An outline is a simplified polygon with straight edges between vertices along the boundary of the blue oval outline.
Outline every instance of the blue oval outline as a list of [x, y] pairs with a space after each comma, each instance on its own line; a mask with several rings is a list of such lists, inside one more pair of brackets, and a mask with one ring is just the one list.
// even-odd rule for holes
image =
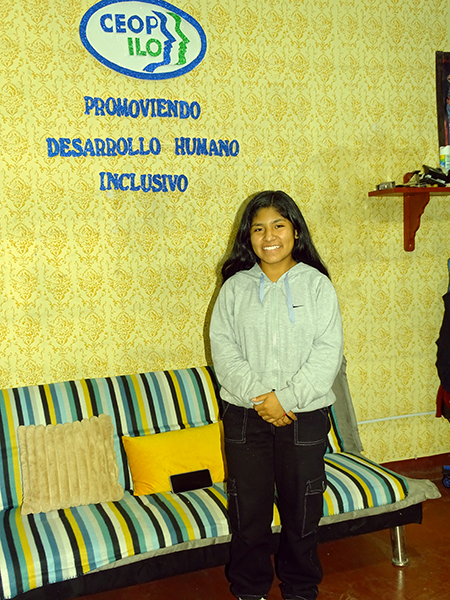
[[[90, 8], [82, 17], [79, 28], [80, 38], [83, 45], [91, 55], [101, 63], [112, 70], [137, 79], [154, 80], [168, 79], [180, 76], [194, 69], [203, 59], [206, 53], [207, 45], [206, 36], [202, 27], [192, 16], [182, 10], [163, 0], [101, 0]], [[151, 73], [145, 73], [124, 68], [112, 62], [97, 52], [90, 43], [86, 34], [87, 26], [91, 18], [97, 11], [106, 6], [121, 3], [134, 1], [157, 5], [176, 13], [191, 24], [200, 36], [201, 44], [200, 54], [190, 63], [177, 70], [169, 72]]]

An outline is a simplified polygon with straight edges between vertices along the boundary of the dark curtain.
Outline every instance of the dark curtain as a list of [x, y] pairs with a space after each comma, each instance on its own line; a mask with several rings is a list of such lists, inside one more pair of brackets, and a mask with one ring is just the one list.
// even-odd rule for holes
[[437, 358], [436, 365], [441, 385], [438, 393], [437, 402], [437, 412], [436, 416], [443, 416], [450, 420], [450, 291], [443, 296], [444, 304], [444, 315], [437, 343]]

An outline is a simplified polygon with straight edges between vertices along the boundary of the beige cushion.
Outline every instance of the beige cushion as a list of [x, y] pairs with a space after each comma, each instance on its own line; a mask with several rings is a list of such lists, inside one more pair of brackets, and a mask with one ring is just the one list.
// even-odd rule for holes
[[88, 504], [119, 500], [123, 495], [123, 487], [117, 482], [119, 473], [113, 440], [113, 424], [110, 416], [102, 414], [97, 417], [69, 423], [46, 426], [42, 425], [18, 426], [18, 436], [23, 492], [22, 514], [45, 512]]

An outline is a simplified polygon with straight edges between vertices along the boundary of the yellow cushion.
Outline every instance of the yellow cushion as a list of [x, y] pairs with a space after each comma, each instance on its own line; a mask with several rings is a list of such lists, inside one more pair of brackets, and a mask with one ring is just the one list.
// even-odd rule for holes
[[134, 495], [145, 495], [154, 493], [170, 491], [171, 487], [169, 476], [201, 469], [210, 469], [212, 482], [220, 482], [225, 480], [224, 460], [223, 456], [221, 428], [219, 422], [209, 425], [162, 433], [136, 437], [122, 436], [134, 485]]

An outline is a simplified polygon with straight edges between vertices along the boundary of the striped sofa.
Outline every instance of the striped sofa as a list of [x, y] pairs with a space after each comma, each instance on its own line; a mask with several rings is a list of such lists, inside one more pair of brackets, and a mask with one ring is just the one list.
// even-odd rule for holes
[[[49, 384], [2, 390], [0, 396], [0, 596], [4, 600], [18, 597], [22, 599], [69, 598], [226, 563], [230, 536], [227, 515], [227, 498], [223, 483], [207, 489], [179, 494], [161, 493], [135, 497], [132, 492], [132, 480], [121, 440], [122, 435], [139, 436], [211, 424], [219, 419], [219, 389], [212, 367], [196, 368]], [[114, 443], [119, 471], [119, 480], [125, 491], [122, 500], [26, 515], [21, 514], [22, 487], [17, 434], [18, 425], [66, 423], [102, 414], [111, 415], [114, 427]], [[324, 516], [319, 527], [321, 540], [329, 540], [385, 528], [397, 529], [407, 523], [421, 521], [421, 502], [440, 495], [432, 482], [401, 477], [363, 457], [345, 372], [345, 360], [334, 386], [337, 399], [330, 416], [332, 426], [329, 436], [326, 463], [328, 486], [324, 496]], [[273, 526], [275, 547], [280, 526], [275, 505]]]

